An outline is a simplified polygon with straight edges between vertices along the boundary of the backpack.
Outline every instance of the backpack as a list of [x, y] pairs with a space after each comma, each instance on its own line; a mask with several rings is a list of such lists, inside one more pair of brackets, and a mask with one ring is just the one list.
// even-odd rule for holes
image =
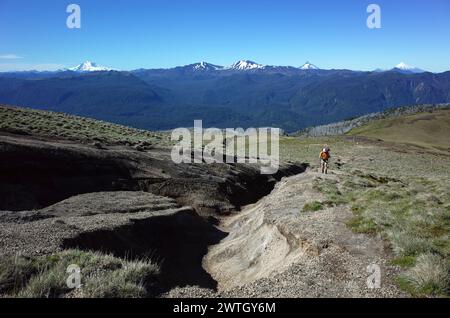
[[329, 153], [330, 152], [322, 151], [320, 154], [321, 159], [324, 160], [328, 160], [330, 156]]

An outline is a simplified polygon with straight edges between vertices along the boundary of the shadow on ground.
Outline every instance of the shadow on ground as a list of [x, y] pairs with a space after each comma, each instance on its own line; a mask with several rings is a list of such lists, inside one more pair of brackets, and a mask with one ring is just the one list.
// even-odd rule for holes
[[158, 287], [153, 292], [157, 295], [165, 292], [176, 286], [184, 286], [195, 285], [216, 290], [217, 282], [202, 268], [202, 260], [208, 250], [208, 246], [216, 244], [222, 240], [228, 234], [219, 230], [204, 220], [192, 211], [185, 211], [167, 216], [156, 216], [150, 219], [138, 220], [132, 220], [132, 224], [127, 225], [111, 230], [104, 230], [82, 233], [75, 238], [64, 240], [63, 248], [78, 248], [84, 250], [93, 250], [113, 253], [116, 256], [131, 259], [137, 259], [149, 257], [159, 262], [161, 266], [161, 274], [158, 280]]

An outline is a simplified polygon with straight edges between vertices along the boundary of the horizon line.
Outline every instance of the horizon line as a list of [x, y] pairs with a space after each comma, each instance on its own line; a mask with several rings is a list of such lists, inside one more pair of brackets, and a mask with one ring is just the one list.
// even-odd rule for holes
[[[317, 67], [317, 69], [303, 69], [306, 70], [346, 70], [358, 72], [382, 72], [400, 69], [396, 67], [403, 64], [409, 66], [408, 63], [401, 62], [394, 66], [386, 69], [378, 67], [374, 69], [369, 70], [346, 68], [321, 68], [308, 60], [300, 66], [271, 64], [261, 64], [249, 59], [240, 59], [227, 66], [205, 61], [205, 60], [182, 65], [178, 65], [166, 67], [142, 67], [126, 69], [121, 69], [100, 65], [91, 59], [90, 59], [76, 65], [67, 67], [65, 64], [47, 63], [37, 64], [33, 67], [21, 69], [20, 68], [5, 70], [0, 70], [0, 73], [23, 72], [38, 72], [42, 73], [47, 72], [54, 72], [71, 71], [71, 69], [82, 65], [85, 63], [90, 62], [99, 67], [107, 68], [110, 70], [102, 70], [107, 71], [130, 72], [140, 70], [167, 70], [194, 65], [205, 63], [223, 68], [219, 70], [229, 70], [234, 65], [242, 61], [254, 63], [254, 64], [259, 66], [259, 70], [264, 67], [280, 67], [300, 69], [306, 64], [310, 64]], [[419, 68], [415, 66], [410, 66], [413, 69], [420, 70], [421, 72], [438, 73], [443, 73], [450, 70], [435, 71], [435, 72]], [[59, 68], [51, 69], [40, 69], [40, 66], [49, 66], [51, 65]], [[0, 66], [6, 66], [10, 63], [0, 63]], [[258, 68], [246, 69], [247, 70], [254, 70]]]

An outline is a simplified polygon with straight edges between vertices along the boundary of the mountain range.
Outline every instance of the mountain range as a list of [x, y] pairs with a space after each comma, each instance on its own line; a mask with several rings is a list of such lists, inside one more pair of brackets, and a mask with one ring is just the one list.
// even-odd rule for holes
[[[186, 68], [198, 71], [208, 71], [239, 70], [244, 71], [266, 69], [276, 69], [283, 68], [282, 66], [263, 65], [249, 60], [240, 60], [227, 67], [209, 63], [204, 61], [175, 68]], [[86, 61], [76, 66], [71, 68], [60, 70], [61, 71], [87, 72], [108, 71], [115, 70], [111, 68], [103, 66], [99, 66], [95, 63], [90, 61]], [[403, 62], [401, 62], [387, 71], [396, 71], [404, 73], [421, 73], [426, 72], [419, 68], [411, 66]], [[306, 62], [297, 69], [306, 70], [319, 70], [320, 68], [310, 62]], [[381, 72], [387, 70], [377, 69], [373, 71]], [[292, 66], [288, 66], [284, 68], [295, 68]]]
[[438, 73], [424, 72], [402, 63], [390, 70], [369, 72], [345, 70], [324, 70], [309, 62], [300, 67], [284, 66], [266, 66], [246, 59], [227, 67], [203, 62], [167, 69], [141, 69], [130, 71], [115, 71], [91, 62], [85, 62], [74, 68], [51, 72], [18, 72], [0, 73], [0, 103], [57, 111], [100, 119], [146, 129], [159, 130], [192, 126], [194, 119], [202, 119], [205, 126], [224, 128], [233, 127], [277, 126], [288, 131], [294, 131], [310, 126], [329, 123], [399, 106], [450, 102], [450, 72]]

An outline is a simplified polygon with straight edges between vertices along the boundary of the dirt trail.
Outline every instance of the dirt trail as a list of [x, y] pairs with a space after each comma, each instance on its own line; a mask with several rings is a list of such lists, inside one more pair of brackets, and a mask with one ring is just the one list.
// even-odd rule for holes
[[[313, 181], [317, 178], [325, 178], [339, 182], [339, 170], [325, 176], [311, 169], [304, 173], [282, 179], [271, 193], [256, 203], [245, 207], [239, 214], [223, 219], [220, 229], [230, 234], [218, 244], [211, 246], [203, 261], [203, 266], [218, 283], [218, 295], [228, 297], [404, 297], [392, 282], [395, 270], [387, 261], [388, 255], [382, 239], [363, 234], [355, 234], [344, 224], [353, 216], [348, 206], [336, 206], [313, 212], [302, 212], [303, 206], [309, 202], [324, 199], [322, 194], [313, 189]], [[371, 289], [367, 287], [367, 279], [370, 275], [366, 267], [372, 264], [378, 265], [381, 270], [381, 288]], [[211, 296], [209, 292], [195, 288], [174, 289], [168, 296], [186, 296], [193, 297], [206, 294]]]

